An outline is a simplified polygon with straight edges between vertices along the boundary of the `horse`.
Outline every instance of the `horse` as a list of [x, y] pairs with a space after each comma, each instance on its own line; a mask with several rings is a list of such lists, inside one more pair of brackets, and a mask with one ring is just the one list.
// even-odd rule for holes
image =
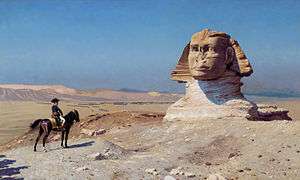
[[[67, 141], [68, 141], [68, 137], [70, 130], [71, 127], [74, 123], [74, 121], [79, 122], [80, 120], [78, 111], [74, 109], [74, 110], [69, 112], [67, 115], [63, 116], [65, 120], [65, 121], [61, 130], [58, 129], [57, 131], [61, 131], [62, 132], [61, 137], [61, 147], [66, 148], [68, 148]], [[37, 138], [36, 139], [34, 147], [34, 151], [36, 151], [36, 147], [39, 140], [43, 133], [45, 133], [44, 137], [43, 138], [43, 145], [44, 151], [46, 151], [45, 144], [47, 139], [50, 134], [51, 131], [54, 130], [51, 123], [50, 119], [38, 119], [31, 123], [30, 128], [33, 129], [39, 125], [39, 133]], [[65, 139], [65, 146], [63, 146], [63, 143]]]

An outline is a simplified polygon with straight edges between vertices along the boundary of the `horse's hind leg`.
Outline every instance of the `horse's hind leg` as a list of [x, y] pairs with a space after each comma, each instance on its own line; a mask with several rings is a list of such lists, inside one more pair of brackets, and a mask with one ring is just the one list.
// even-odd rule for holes
[[68, 147], [67, 143], [70, 130], [71, 129], [66, 129], [65, 143], [65, 148], [69, 148]]
[[63, 143], [65, 134], [65, 132], [66, 131], [62, 130], [61, 139], [61, 147], [63, 147]]
[[38, 151], [36, 149], [38, 142], [40, 138], [43, 133], [43, 128], [40, 126], [38, 137], [36, 139], [34, 147], [34, 151]]
[[43, 126], [43, 130], [45, 131], [45, 134], [43, 138], [43, 148], [45, 152], [47, 151], [45, 147], [46, 141], [49, 135], [49, 132], [47, 127], [45, 126]]

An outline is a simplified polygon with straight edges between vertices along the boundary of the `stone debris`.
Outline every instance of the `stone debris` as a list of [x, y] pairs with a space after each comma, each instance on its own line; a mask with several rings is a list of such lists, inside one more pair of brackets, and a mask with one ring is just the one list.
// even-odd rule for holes
[[88, 155], [88, 159], [89, 158], [93, 160], [102, 160], [106, 158], [104, 157], [103, 156], [101, 153], [96, 153]]
[[238, 156], [238, 153], [236, 152], [232, 153], [230, 153], [228, 157], [228, 159], [230, 159], [236, 156]]
[[172, 176], [167, 175], [167, 176], [164, 177], [164, 180], [175, 180], [177, 179]]
[[172, 175], [184, 175], [184, 172], [181, 170], [184, 168], [180, 167], [178, 167], [176, 168], [171, 170], [170, 173]]
[[247, 171], [251, 171], [252, 169], [248, 167], [245, 167], [246, 172]]
[[113, 160], [125, 158], [129, 153], [129, 151], [113, 143], [108, 141], [104, 141], [103, 144], [104, 144], [104, 148], [103, 152], [100, 152], [89, 155], [88, 157], [95, 160]]
[[79, 172], [89, 170], [89, 168], [85, 166], [81, 167], [80, 167], [75, 170]]
[[106, 131], [105, 129], [92, 130], [88, 129], [81, 129], [81, 132], [79, 133], [84, 134], [90, 136], [98, 136], [103, 134], [107, 132]]
[[189, 178], [191, 178], [197, 176], [193, 173], [189, 172], [184, 172], [182, 167], [178, 167], [174, 169], [173, 168], [170, 172], [170, 175], [183, 175]]
[[226, 178], [219, 174], [212, 174], [208, 176], [207, 180], [226, 180]]
[[94, 130], [86, 129], [81, 129], [80, 133], [83, 134], [90, 136], [93, 136], [94, 134]]
[[106, 131], [105, 129], [98, 129], [100, 130], [96, 130], [94, 133], [94, 136], [98, 136], [103, 134], [107, 132]]
[[211, 166], [213, 164], [209, 162], [206, 162], [205, 165], [207, 166]]
[[197, 176], [193, 173], [189, 172], [185, 172], [184, 175], [189, 178], [190, 178]]
[[155, 168], [149, 168], [144, 171], [147, 173], [153, 175], [158, 175], [159, 174]]

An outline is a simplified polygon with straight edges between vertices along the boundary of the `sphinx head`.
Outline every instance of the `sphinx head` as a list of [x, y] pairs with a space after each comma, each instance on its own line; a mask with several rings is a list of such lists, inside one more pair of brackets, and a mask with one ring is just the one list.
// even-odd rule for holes
[[242, 76], [249, 76], [253, 72], [250, 64], [238, 43], [227, 34], [222, 32], [217, 32], [206, 29], [202, 31], [197, 33], [192, 36], [191, 40], [185, 48], [176, 68], [172, 73], [172, 79], [179, 81], [185, 81], [189, 78], [193, 78], [199, 80], [211, 80], [220, 78], [224, 74], [226, 70], [234, 71], [237, 75]]

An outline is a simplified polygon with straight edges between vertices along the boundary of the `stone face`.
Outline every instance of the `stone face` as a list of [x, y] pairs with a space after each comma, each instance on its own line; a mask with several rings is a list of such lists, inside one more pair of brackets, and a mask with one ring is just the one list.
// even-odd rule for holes
[[285, 119], [290, 120], [287, 114], [287, 110], [265, 107], [258, 108], [256, 104], [247, 100], [241, 92], [242, 83], [240, 81], [242, 77], [251, 75], [253, 71], [251, 66], [246, 56], [239, 45], [237, 41], [232, 38], [226, 33], [213, 31], [206, 29], [193, 35], [190, 42], [186, 45], [175, 69], [171, 74], [171, 78], [176, 81], [186, 83], [186, 95], [168, 108], [167, 113], [164, 119], [168, 121], [177, 120], [212, 118], [216, 119], [230, 117], [240, 117], [255, 120], [264, 120]]
[[223, 32], [212, 31], [208, 29], [204, 29], [203, 31], [198, 32], [193, 35], [190, 42], [186, 45], [175, 69], [171, 74], [171, 78], [174, 80], [186, 82], [192, 78], [199, 80], [207, 80], [216, 79], [220, 77], [228, 70], [235, 72], [237, 75], [242, 77], [251, 75], [253, 71], [251, 66], [246, 56], [237, 41], [232, 38], [227, 34]]

